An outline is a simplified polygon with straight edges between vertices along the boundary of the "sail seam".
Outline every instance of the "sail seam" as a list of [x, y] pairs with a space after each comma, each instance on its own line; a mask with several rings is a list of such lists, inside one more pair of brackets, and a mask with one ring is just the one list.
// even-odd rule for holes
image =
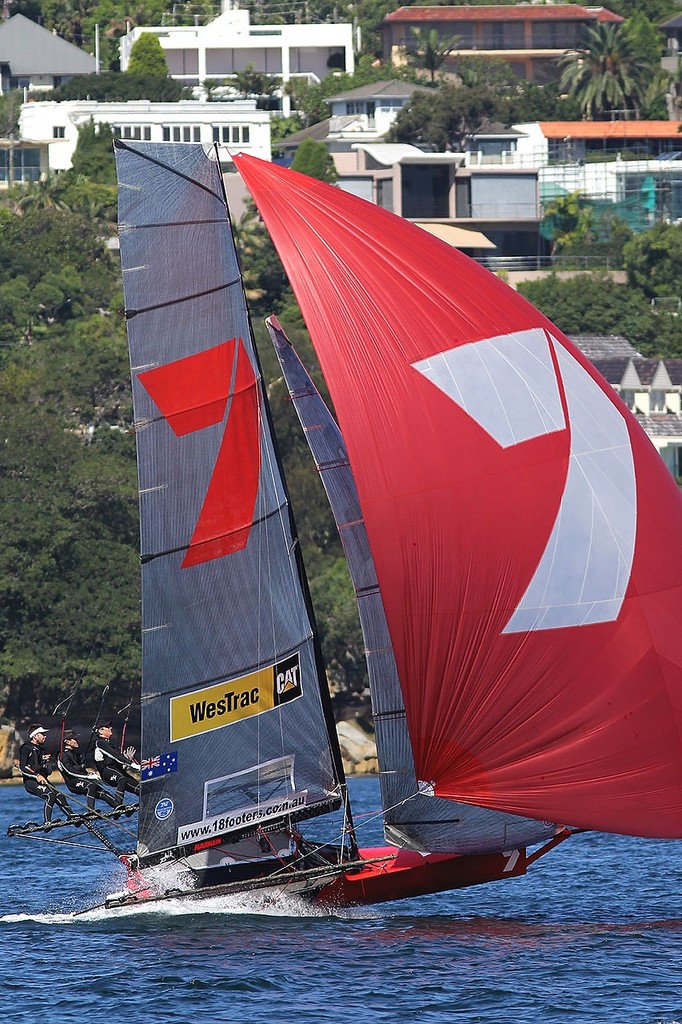
[[149, 229], [179, 227], [218, 224], [224, 225], [224, 218], [211, 218], [198, 220], [162, 222], [149, 223], [136, 225], [123, 223], [118, 226], [119, 236], [122, 232], [144, 230]]
[[[219, 683], [236, 681], [245, 676], [272, 662], [284, 660], [298, 650], [312, 638], [312, 632], [310, 632], [288, 648], [273, 654], [271, 658], [262, 659], [240, 669], [238, 675], [220, 675], [200, 681], [198, 680], [189, 685], [194, 689], [202, 689]], [[187, 684], [183, 684], [171, 690], [157, 691], [153, 693], [141, 695], [141, 703], [145, 703], [158, 698], [166, 698], [173, 695], [188, 693]]]
[[201, 182], [178, 170], [178, 169], [159, 160], [146, 153], [128, 145], [123, 140], [115, 140], [115, 148], [124, 149], [138, 157], [147, 161], [179, 177], [209, 194], [224, 205], [224, 200], [222, 195]]
[[221, 291], [226, 290], [232, 287], [236, 284], [241, 284], [241, 276], [237, 278], [209, 289], [159, 303], [138, 309], [125, 309], [124, 314], [126, 321], [131, 319], [138, 315], [170, 307], [200, 298], [206, 297]]
[[[185, 544], [154, 553], [140, 554], [140, 564], [145, 565], [159, 558], [185, 551], [188, 549], [189, 545]], [[260, 525], [280, 513], [282, 509], [286, 507], [286, 500], [265, 515], [252, 520], [251, 529]], [[243, 527], [236, 530], [217, 535], [202, 543], [211, 543], [229, 536], [240, 531]], [[194, 545], [194, 547], [199, 547], [202, 545]]]

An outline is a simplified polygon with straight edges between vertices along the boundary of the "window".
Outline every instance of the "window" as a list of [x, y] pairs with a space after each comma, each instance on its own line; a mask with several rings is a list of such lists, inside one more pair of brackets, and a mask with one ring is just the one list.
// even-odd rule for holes
[[249, 144], [250, 140], [250, 125], [213, 125], [213, 141], [217, 143], [230, 144]]
[[65, 139], [65, 126], [53, 126], [53, 139]]
[[650, 393], [650, 411], [653, 413], [662, 413], [666, 411], [665, 391], [657, 389], [652, 389]]
[[117, 137], [128, 140], [147, 141], [151, 141], [151, 126], [142, 125], [119, 125], [114, 127], [114, 133]]
[[163, 141], [170, 142], [179, 142], [188, 143], [201, 141], [201, 128], [197, 125], [171, 125], [173, 126], [164, 125], [162, 131]]

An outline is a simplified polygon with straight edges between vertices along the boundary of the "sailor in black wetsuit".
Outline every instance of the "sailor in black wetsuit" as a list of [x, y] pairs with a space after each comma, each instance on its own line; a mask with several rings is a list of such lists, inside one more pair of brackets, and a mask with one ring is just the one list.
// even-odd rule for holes
[[87, 808], [94, 811], [96, 799], [101, 799], [113, 808], [117, 806], [114, 796], [107, 791], [101, 786], [99, 777], [93, 772], [88, 771], [83, 762], [83, 758], [79, 748], [79, 737], [74, 731], [69, 730], [64, 733], [64, 749], [58, 760], [58, 766], [67, 787], [72, 793], [87, 797]]
[[108, 784], [116, 787], [115, 806], [119, 806], [123, 803], [124, 795], [126, 791], [139, 795], [139, 782], [130, 774], [130, 770], [139, 770], [140, 765], [125, 753], [121, 752], [110, 742], [112, 734], [111, 722], [98, 727], [96, 736], [94, 758], [96, 767], [102, 779]]
[[32, 795], [40, 797], [44, 802], [44, 824], [51, 822], [53, 808], [56, 803], [66, 816], [71, 816], [73, 812], [66, 799], [56, 788], [48, 783], [49, 774], [56, 768], [49, 754], [43, 753], [41, 748], [46, 738], [47, 730], [38, 725], [32, 725], [29, 729], [29, 740], [21, 746], [19, 761], [23, 784], [26, 791]]

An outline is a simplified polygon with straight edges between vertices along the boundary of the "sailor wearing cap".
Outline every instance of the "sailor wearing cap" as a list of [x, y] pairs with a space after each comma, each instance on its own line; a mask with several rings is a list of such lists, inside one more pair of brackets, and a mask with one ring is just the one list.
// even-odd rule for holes
[[70, 792], [87, 797], [87, 808], [94, 811], [96, 798], [106, 802], [112, 808], [116, 806], [115, 798], [101, 786], [99, 776], [85, 767], [79, 747], [79, 737], [72, 729], [64, 732], [64, 748], [57, 762], [65, 783]]
[[96, 767], [104, 781], [108, 784], [116, 787], [115, 800], [116, 807], [122, 805], [126, 791], [139, 795], [139, 784], [136, 778], [130, 774], [130, 770], [139, 770], [140, 765], [129, 756], [127, 752], [121, 752], [110, 742], [113, 733], [112, 723], [108, 722], [98, 726], [96, 733], [94, 758]]
[[56, 768], [50, 755], [42, 751], [48, 730], [39, 725], [30, 725], [28, 733], [28, 741], [21, 746], [19, 760], [20, 769], [25, 790], [32, 795], [39, 796], [44, 802], [44, 824], [51, 822], [53, 806], [57, 804], [66, 816], [70, 816], [73, 812], [63, 794], [48, 782], [49, 775]]

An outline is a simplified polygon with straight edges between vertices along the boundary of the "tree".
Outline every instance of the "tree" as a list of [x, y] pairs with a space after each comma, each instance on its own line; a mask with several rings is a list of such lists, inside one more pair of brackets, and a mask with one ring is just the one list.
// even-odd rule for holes
[[649, 230], [633, 238], [626, 246], [624, 252], [625, 265], [629, 283], [639, 289], [649, 299], [669, 296], [680, 297], [680, 282], [682, 278], [682, 227], [670, 224], [660, 223]]
[[678, 357], [682, 354], [682, 317], [657, 314], [645, 294], [630, 284], [617, 284], [606, 274], [581, 273], [563, 280], [552, 274], [542, 280], [519, 283], [518, 291], [539, 309], [566, 334], [622, 334], [644, 355]]
[[460, 37], [450, 36], [442, 40], [436, 28], [427, 29], [413, 26], [411, 30], [415, 43], [415, 48], [407, 47], [406, 54], [409, 61], [429, 72], [431, 83], [435, 83], [436, 72], [443, 66], [449, 55], [457, 46]]
[[101, 184], [116, 185], [115, 161], [113, 151], [113, 131], [110, 125], [103, 123], [96, 126], [91, 118], [89, 123], [79, 128], [76, 148], [73, 155], [71, 172], [73, 177], [80, 176]]
[[656, 25], [651, 22], [644, 12], [640, 10], [635, 12], [625, 23], [624, 30], [631, 43], [634, 56], [639, 64], [653, 70], [660, 66], [660, 59], [662, 51], [661, 35]]
[[[259, 109], [277, 109], [279, 102], [275, 97], [275, 93], [282, 87], [280, 77], [267, 75], [263, 73], [255, 71], [253, 64], [248, 64], [244, 71], [237, 73], [234, 80], [234, 84], [240, 95], [248, 99], [255, 98]], [[227, 84], [233, 84], [230, 80]]]
[[586, 42], [582, 48], [569, 51], [557, 61], [562, 70], [560, 86], [577, 99], [586, 118], [606, 118], [613, 112], [627, 110], [637, 111], [642, 93], [651, 70], [648, 64], [643, 63], [629, 34], [623, 25], [606, 22], [599, 22], [586, 31]]
[[52, 99], [59, 101], [78, 99], [89, 99], [104, 102], [113, 102], [144, 99], [154, 102], [174, 102], [180, 99], [183, 93], [183, 85], [174, 79], [146, 74], [142, 75], [116, 72], [106, 72], [99, 75], [81, 75], [73, 77], [52, 92]]
[[163, 78], [168, 77], [168, 69], [163, 51], [158, 36], [152, 33], [143, 32], [133, 45], [131, 51], [126, 74], [133, 75]]
[[276, 310], [287, 285], [285, 273], [278, 255], [253, 201], [249, 198], [246, 202], [244, 212], [234, 230], [235, 241], [240, 260], [245, 288], [249, 302], [266, 314]]
[[300, 142], [291, 165], [292, 169], [322, 181], [332, 183], [337, 180], [337, 174], [333, 160], [324, 143], [319, 142], [309, 137]]
[[14, 139], [19, 137], [19, 132], [18, 125], [20, 112], [23, 101], [23, 94], [21, 90], [13, 90], [0, 96], [0, 138], [5, 139]]
[[436, 151], [461, 150], [463, 143], [473, 137], [493, 120], [498, 110], [498, 100], [493, 92], [481, 87], [465, 88], [443, 83], [435, 92], [415, 94], [410, 103], [399, 112], [388, 134], [388, 141], [430, 145]]

